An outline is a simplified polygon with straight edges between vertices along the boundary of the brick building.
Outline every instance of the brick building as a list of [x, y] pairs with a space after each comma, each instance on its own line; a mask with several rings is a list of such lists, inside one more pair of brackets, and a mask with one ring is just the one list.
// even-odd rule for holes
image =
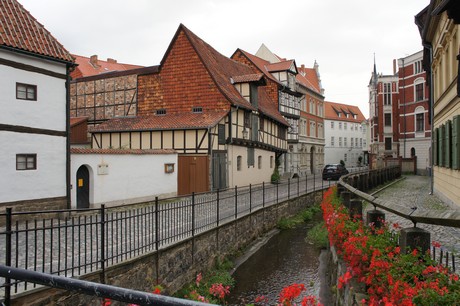
[[261, 73], [255, 73], [251, 67], [227, 58], [218, 52], [184, 26], [180, 25], [159, 66], [148, 70], [137, 70], [137, 107], [136, 116], [111, 119], [92, 128], [92, 148], [163, 149], [174, 149], [178, 154], [178, 194], [185, 194], [238, 185], [246, 185], [269, 181], [275, 167], [275, 162], [287, 149], [287, 128], [289, 124], [278, 111], [276, 103], [272, 98], [266, 77]]
[[430, 163], [430, 144], [431, 130], [429, 122], [429, 92], [426, 80], [426, 74], [421, 64], [423, 55], [421, 51], [393, 62], [393, 74], [389, 75], [377, 74], [376, 64], [369, 85], [369, 98], [370, 116], [369, 120], [370, 134], [370, 167], [379, 167], [393, 160], [401, 158], [413, 159], [417, 173], [425, 174], [429, 171]]

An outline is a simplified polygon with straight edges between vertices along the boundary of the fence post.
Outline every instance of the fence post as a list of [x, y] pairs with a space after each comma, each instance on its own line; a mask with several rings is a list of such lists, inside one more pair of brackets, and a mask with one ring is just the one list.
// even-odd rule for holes
[[217, 190], [217, 228], [219, 225], [220, 218], [219, 220], [220, 212], [220, 206], [219, 187]]
[[300, 182], [299, 181], [300, 177], [298, 175], [297, 178], [297, 197], [301, 196], [300, 195], [300, 189], [299, 191], [300, 187]]
[[264, 209], [265, 205], [265, 182], [262, 183], [263, 191], [263, 202], [262, 200], [263, 204], [262, 202], [263, 206]]
[[249, 187], [249, 210], [251, 214], [252, 211], [252, 184], [250, 184]]
[[279, 202], [279, 192], [278, 187], [279, 183], [276, 183], [276, 204], [280, 203]]
[[313, 184], [314, 186], [313, 191], [316, 192], [316, 185], [315, 172], [313, 172], [314, 179], [313, 180]]
[[[11, 255], [12, 233], [11, 229], [12, 223], [12, 208], [7, 206], [6, 211], [6, 229], [5, 252], [5, 262], [6, 266], [11, 266]], [[5, 277], [5, 285], [4, 283], [5, 289], [5, 306], [10, 306], [11, 304], [11, 280], [9, 277]]]
[[156, 276], [156, 283], [159, 283], [160, 278], [159, 269], [159, 241], [160, 243], [159, 234], [159, 204], [158, 197], [159, 196], [155, 197], [155, 240], [156, 258], [155, 262]]
[[105, 284], [105, 239], [105, 204], [101, 204], [100, 212], [101, 216], [101, 240], [100, 238], [101, 244], [100, 246], [101, 250], [101, 261], [100, 259], [101, 271], [102, 275], [101, 276], [101, 283]]
[[401, 250], [404, 254], [409, 252], [415, 249], [420, 248], [421, 253], [423, 254], [430, 249], [431, 236], [430, 232], [420, 228], [416, 227], [405, 228], [401, 229], [400, 234], [400, 242]]
[[237, 205], [238, 197], [237, 190], [237, 186], [235, 186], [235, 221], [237, 218]]
[[290, 178], [288, 178], [288, 201], [290, 198]]
[[192, 192], [192, 238], [196, 237], [195, 236], [195, 192]]

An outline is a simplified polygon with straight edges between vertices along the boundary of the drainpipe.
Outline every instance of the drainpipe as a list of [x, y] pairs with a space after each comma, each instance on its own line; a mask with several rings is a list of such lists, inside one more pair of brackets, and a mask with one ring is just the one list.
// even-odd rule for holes
[[431, 196], [434, 192], [434, 167], [433, 169], [434, 163], [434, 140], [433, 135], [434, 129], [433, 125], [434, 121], [434, 94], [433, 73], [432, 69], [433, 53], [433, 48], [431, 44], [427, 43], [423, 46], [429, 49], [430, 53], [429, 65], [430, 65], [430, 103], [430, 115], [431, 139], [431, 152], [430, 165], [431, 169], [430, 174], [430, 194]]
[[71, 209], [71, 167], [70, 144], [70, 75], [71, 65], [67, 64], [66, 67], [66, 87], [65, 85], [66, 91], [66, 195], [67, 209]]

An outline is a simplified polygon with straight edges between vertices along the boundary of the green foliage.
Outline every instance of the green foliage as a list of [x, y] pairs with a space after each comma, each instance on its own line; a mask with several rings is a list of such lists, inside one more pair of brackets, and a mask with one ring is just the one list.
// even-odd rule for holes
[[345, 167], [345, 162], [342, 160], [340, 160], [340, 164]]
[[203, 276], [201, 273], [197, 274], [195, 282], [191, 283], [180, 290], [174, 295], [177, 297], [199, 301], [208, 303], [219, 304], [223, 303], [224, 301], [212, 294], [210, 289], [218, 285], [230, 289], [234, 287], [235, 281], [229, 272], [233, 268], [233, 264], [230, 260], [226, 259], [223, 262], [217, 261], [214, 269]]
[[312, 220], [315, 215], [321, 211], [321, 209], [319, 205], [315, 205], [313, 206], [308, 208], [302, 211], [296, 215], [292, 217], [288, 218], [282, 218], [278, 221], [277, 226], [277, 228], [282, 230], [285, 229], [290, 229], [302, 223], [306, 223]]
[[316, 247], [320, 248], [324, 248], [324, 249], [328, 247], [328, 241], [329, 243], [328, 237], [328, 233], [324, 223], [324, 221], [321, 221], [323, 222], [317, 224], [307, 232], [307, 240], [313, 243]]

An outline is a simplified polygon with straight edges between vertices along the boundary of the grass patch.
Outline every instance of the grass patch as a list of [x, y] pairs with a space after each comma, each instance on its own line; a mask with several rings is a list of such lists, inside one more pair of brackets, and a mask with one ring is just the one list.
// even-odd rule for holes
[[317, 224], [312, 228], [308, 230], [306, 239], [308, 242], [312, 242], [316, 247], [320, 248], [324, 248], [324, 249], [328, 247], [328, 233], [323, 220], [321, 222]]
[[292, 217], [286, 218], [282, 218], [278, 221], [277, 226], [278, 229], [291, 229], [298, 225], [302, 223], [306, 223], [312, 220], [315, 215], [322, 210], [321, 209], [319, 205], [320, 204], [315, 204], [315, 205], [304, 210], [300, 212], [296, 215]]

